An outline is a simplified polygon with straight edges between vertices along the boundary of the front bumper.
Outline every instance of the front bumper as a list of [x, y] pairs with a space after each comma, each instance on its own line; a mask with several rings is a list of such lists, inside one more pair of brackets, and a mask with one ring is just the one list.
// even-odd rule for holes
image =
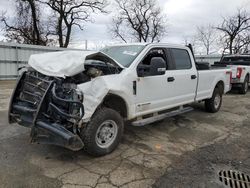
[[[39, 74], [41, 73], [24, 72], [19, 79], [12, 95], [9, 108], [9, 123], [17, 123], [23, 126], [30, 127], [31, 129], [31, 143], [51, 144], [61, 146], [75, 151], [83, 148], [83, 143], [77, 131], [77, 124], [84, 114], [84, 109], [82, 104], [79, 100], [73, 99], [66, 99], [58, 96], [56, 92], [56, 81], [52, 78]], [[74, 112], [71, 111], [74, 107]]]
[[78, 135], [74, 134], [68, 130], [63, 127], [62, 125], [55, 123], [51, 124], [43, 121], [38, 121], [31, 131], [31, 142], [34, 143], [49, 144], [61, 146], [69, 149], [75, 151], [77, 151], [83, 148], [83, 143], [81, 139]]

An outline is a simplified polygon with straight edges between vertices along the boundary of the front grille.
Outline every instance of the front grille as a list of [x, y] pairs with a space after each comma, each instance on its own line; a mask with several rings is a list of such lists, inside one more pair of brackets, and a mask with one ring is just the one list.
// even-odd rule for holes
[[30, 127], [33, 123], [35, 118], [36, 118], [39, 108], [44, 99], [46, 94], [48, 91], [52, 86], [53, 80], [48, 77], [44, 76], [39, 73], [29, 71], [31, 72], [24, 72], [20, 78], [14, 91], [10, 104], [9, 115], [9, 119], [10, 123], [15, 122], [16, 122], [22, 125]]
[[83, 94], [77, 89], [75, 83], [64, 83], [66, 79], [46, 76], [34, 71], [29, 71], [23, 73], [18, 82], [11, 98], [9, 110], [9, 122], [14, 123], [16, 122], [21, 125], [26, 126], [31, 128], [30, 139], [32, 143], [39, 143], [59, 145], [73, 150], [79, 150], [83, 147], [83, 143], [78, 134], [78, 124], [80, 120], [84, 115], [84, 111], [82, 102], [83, 98]]
[[66, 84], [63, 79], [52, 77], [46, 76], [37, 72], [33, 71], [29, 71], [23, 73], [18, 82], [13, 94], [10, 105], [9, 116], [9, 122], [12, 123], [16, 122], [21, 125], [30, 127], [35, 125], [36, 121], [40, 120], [45, 121], [51, 123], [59, 123], [69, 128], [77, 124], [84, 115], [84, 111], [82, 102], [79, 98], [79, 94], [75, 89], [76, 85], [70, 83]]

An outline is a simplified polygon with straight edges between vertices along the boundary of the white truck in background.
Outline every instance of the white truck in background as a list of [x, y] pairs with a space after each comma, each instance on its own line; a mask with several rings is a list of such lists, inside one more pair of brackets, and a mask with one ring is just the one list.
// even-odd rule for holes
[[244, 54], [240, 55], [227, 55], [222, 57], [220, 61], [221, 62], [215, 62], [215, 66], [226, 66], [232, 70], [232, 74], [231, 83], [233, 88], [237, 88], [240, 94], [246, 94], [248, 90], [250, 78], [250, 54]]
[[204, 101], [206, 110], [214, 113], [220, 109], [222, 102], [222, 95], [230, 90], [230, 68], [215, 67], [215, 68], [201, 66], [196, 64], [191, 49], [184, 46], [157, 43], [147, 44], [125, 44], [106, 47], [99, 52], [73, 52], [69, 51], [32, 55], [29, 61], [30, 68], [22, 74], [17, 84], [10, 102], [9, 115], [9, 123], [17, 123], [31, 128], [31, 141], [37, 143], [53, 144], [65, 147], [72, 150], [79, 150], [83, 148], [92, 155], [99, 156], [112, 152], [118, 145], [122, 137], [125, 121], [129, 121], [132, 125], [139, 126], [144, 125], [192, 110], [187, 105], [194, 102]]

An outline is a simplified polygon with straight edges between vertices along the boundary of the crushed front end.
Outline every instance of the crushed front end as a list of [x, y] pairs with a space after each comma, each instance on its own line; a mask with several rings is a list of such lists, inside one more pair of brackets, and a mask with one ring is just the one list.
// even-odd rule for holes
[[83, 99], [83, 94], [77, 90], [76, 84], [65, 81], [63, 78], [49, 77], [32, 70], [31, 71], [27, 71], [22, 74], [18, 81], [11, 98], [9, 110], [9, 123], [17, 123], [23, 126], [30, 127], [31, 129], [31, 143], [51, 144], [61, 146], [75, 151], [83, 148], [83, 143], [79, 135], [79, 123], [84, 114]]

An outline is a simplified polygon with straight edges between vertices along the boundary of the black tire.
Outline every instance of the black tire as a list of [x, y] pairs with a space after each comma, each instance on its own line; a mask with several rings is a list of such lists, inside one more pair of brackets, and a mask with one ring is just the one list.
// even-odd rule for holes
[[[93, 116], [91, 120], [87, 125], [81, 132], [81, 137], [83, 141], [84, 145], [84, 150], [91, 155], [96, 156], [102, 156], [112, 152], [119, 144], [120, 141], [123, 134], [124, 127], [124, 123], [123, 119], [120, 114], [116, 111], [112, 109], [104, 107], [104, 108], [99, 109]], [[116, 134], [112, 134], [116, 136], [114, 136], [112, 142], [109, 142], [109, 145], [105, 147], [100, 144], [105, 144], [105, 142], [101, 143], [102, 142], [98, 142], [102, 138], [98, 138], [102, 136], [100, 136], [101, 132], [99, 129], [102, 130], [101, 126], [102, 127], [105, 126], [106, 121], [107, 122], [112, 124], [109, 125], [114, 126], [112, 123], [117, 125]], [[99, 132], [99, 134], [96, 133]], [[109, 137], [111, 136], [106, 136]]]
[[[221, 106], [222, 102], [222, 90], [218, 89], [220, 88], [215, 88], [213, 93], [212, 98], [205, 100], [205, 107], [206, 111], [211, 112], [209, 113], [213, 113], [218, 112]], [[218, 100], [217, 97], [219, 97], [219, 102], [216, 100]]]
[[245, 79], [242, 85], [239, 89], [239, 93], [242, 94], [246, 94], [248, 90], [248, 83], [249, 79], [248, 74], [245, 78]]

